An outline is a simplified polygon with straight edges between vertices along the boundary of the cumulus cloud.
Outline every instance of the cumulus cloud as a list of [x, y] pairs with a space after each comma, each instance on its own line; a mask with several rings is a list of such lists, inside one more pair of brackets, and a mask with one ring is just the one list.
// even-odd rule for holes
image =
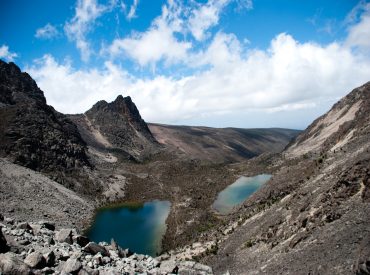
[[[112, 100], [119, 94], [131, 95], [146, 120], [155, 122], [172, 123], [196, 117], [209, 117], [230, 112], [242, 112], [246, 110], [261, 110], [265, 112], [288, 111], [294, 112], [306, 108], [312, 108], [323, 102], [332, 104], [351, 89], [369, 80], [370, 70], [370, 61], [342, 44], [334, 43], [324, 46], [312, 43], [300, 43], [291, 36], [284, 33], [277, 35], [266, 50], [251, 49], [247, 51], [243, 50], [241, 44], [234, 35], [220, 32], [215, 36], [207, 50], [199, 56], [203, 64], [208, 64], [209, 68], [197, 74], [176, 78], [164, 76], [157, 76], [147, 79], [139, 79], [113, 63], [107, 62], [102, 70], [75, 70], [68, 64], [59, 64], [50, 56], [45, 56], [39, 65], [27, 69], [43, 90], [50, 104], [55, 105], [58, 110], [70, 113], [85, 111], [99, 99]], [[217, 52], [220, 56], [216, 60]]]
[[7, 45], [3, 44], [0, 48], [0, 58], [5, 59], [7, 61], [14, 61], [14, 60], [17, 56], [17, 54], [9, 51], [9, 47]]
[[41, 39], [51, 39], [56, 37], [60, 34], [59, 33], [57, 29], [57, 28], [49, 23], [48, 22], [45, 26], [36, 30], [35, 37]]
[[107, 50], [112, 57], [123, 56], [127, 56], [137, 62], [142, 66], [150, 65], [153, 66], [158, 62], [163, 60], [170, 64], [175, 63], [186, 58], [187, 52], [191, 47], [191, 42], [181, 41], [175, 37], [175, 33], [181, 33], [183, 21], [180, 17], [182, 10], [177, 2], [169, 1], [169, 4], [162, 7], [162, 14], [154, 20], [151, 26], [147, 31], [139, 33], [135, 32], [128, 37], [122, 39], [120, 38], [114, 40]]
[[217, 25], [219, 20], [221, 10], [231, 1], [229, 0], [209, 0], [206, 4], [202, 5], [200, 3], [198, 8], [192, 10], [191, 15], [189, 19], [189, 27], [190, 31], [196, 40], [202, 40], [206, 38], [209, 34], [207, 36], [207, 30], [213, 26]]
[[88, 61], [92, 52], [90, 44], [86, 37], [87, 33], [92, 30], [94, 24], [96, 19], [100, 17], [103, 13], [112, 9], [116, 5], [116, 1], [111, 1], [108, 5], [104, 5], [98, 4], [96, 0], [78, 0], [75, 10], [75, 14], [73, 18], [65, 24], [64, 29], [68, 37], [72, 41], [74, 41], [81, 54], [82, 61]]
[[155, 67], [156, 63], [163, 61], [167, 64], [186, 63], [190, 66], [193, 63], [201, 63], [197, 59], [198, 55], [191, 51], [194, 45], [191, 39], [186, 39], [187, 35], [191, 34], [197, 42], [202, 42], [211, 35], [208, 30], [218, 24], [221, 12], [228, 5], [233, 2], [236, 2], [238, 8], [251, 9], [253, 5], [252, 1], [240, 0], [209, 0], [205, 3], [198, 3], [194, 1], [190, 5], [184, 6], [181, 1], [169, 0], [162, 8], [162, 14], [153, 21], [149, 29], [143, 32], [134, 32], [127, 37], [115, 39], [103, 52], [108, 52], [111, 58], [123, 58], [127, 57], [138, 63], [141, 66], [148, 66]]
[[[355, 46], [370, 51], [370, 38], [369, 40], [370, 34], [370, 3], [366, 3], [365, 1], [361, 1], [352, 11], [347, 18], [347, 22], [351, 23], [355, 22], [356, 23], [349, 26], [349, 33], [347, 39], [347, 44], [351, 46]], [[360, 22], [356, 22], [357, 20]]]

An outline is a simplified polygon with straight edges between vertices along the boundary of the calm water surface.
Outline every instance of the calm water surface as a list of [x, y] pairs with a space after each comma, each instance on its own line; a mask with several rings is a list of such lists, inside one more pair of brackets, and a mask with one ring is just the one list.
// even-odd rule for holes
[[234, 206], [238, 205], [248, 198], [252, 194], [256, 191], [265, 183], [272, 177], [268, 174], [261, 174], [253, 177], [247, 177], [241, 176], [239, 179], [219, 193], [217, 198], [212, 207], [218, 212], [222, 214], [227, 214], [231, 212]]
[[93, 223], [87, 234], [90, 239], [95, 242], [105, 241], [109, 243], [112, 238], [123, 248], [128, 248], [134, 252], [154, 256], [161, 251], [161, 240], [166, 230], [166, 226], [165, 222], [170, 210], [170, 202], [166, 201], [157, 201], [148, 202], [138, 205], [123, 205], [119, 207], [111, 208], [104, 208], [99, 210], [96, 215]]

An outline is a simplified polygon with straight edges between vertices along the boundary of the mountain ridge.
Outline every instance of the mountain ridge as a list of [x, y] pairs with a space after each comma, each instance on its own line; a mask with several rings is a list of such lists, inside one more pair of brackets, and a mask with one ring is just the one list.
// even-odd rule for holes
[[255, 274], [259, 273], [276, 274], [284, 273], [301, 274], [368, 274], [370, 270], [370, 224], [368, 218], [370, 214], [370, 144], [369, 140], [370, 128], [370, 82], [355, 89], [333, 106], [328, 112], [317, 119], [290, 144], [280, 155], [262, 158], [258, 161], [269, 163], [267, 167], [274, 168], [273, 178], [235, 210], [234, 216], [225, 227], [218, 228], [219, 231], [229, 232], [225, 236], [215, 233], [211, 237], [221, 239], [216, 256], [206, 256], [204, 262], [211, 265], [216, 273], [221, 273], [228, 271], [232, 274]]

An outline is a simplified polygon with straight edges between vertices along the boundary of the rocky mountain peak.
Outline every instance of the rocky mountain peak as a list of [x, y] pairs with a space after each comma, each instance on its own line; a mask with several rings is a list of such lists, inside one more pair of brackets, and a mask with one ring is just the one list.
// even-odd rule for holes
[[22, 73], [19, 67], [12, 62], [8, 63], [0, 60], [0, 102], [4, 104], [14, 104], [22, 102], [26, 102], [31, 100], [42, 104], [46, 104], [46, 100], [43, 93], [39, 88], [36, 83], [28, 74], [24, 72]]
[[[110, 148], [114, 148], [122, 150], [130, 155], [138, 161], [155, 150], [158, 146], [157, 142], [150, 131], [146, 123], [142, 118], [135, 104], [129, 96], [125, 97], [119, 95], [115, 100], [109, 103], [105, 101], [99, 101], [89, 110], [84, 114], [86, 119], [80, 119], [77, 117], [71, 117], [79, 126], [80, 131], [85, 138], [85, 140], [91, 141], [90, 145], [95, 147], [97, 143], [106, 148], [108, 143]], [[96, 137], [97, 132], [100, 137], [98, 141]], [[105, 141], [103, 145], [101, 141], [102, 137]], [[85, 127], [89, 124], [92, 126]]]
[[16, 163], [38, 171], [46, 172], [63, 182], [65, 172], [74, 170], [78, 167], [89, 164], [85, 151], [85, 145], [79, 133], [75, 124], [64, 115], [55, 111], [52, 107], [47, 105], [43, 91], [39, 88], [34, 80], [26, 73], [22, 73], [20, 69], [13, 63], [0, 62], [0, 149], [0, 156], [5, 157]]

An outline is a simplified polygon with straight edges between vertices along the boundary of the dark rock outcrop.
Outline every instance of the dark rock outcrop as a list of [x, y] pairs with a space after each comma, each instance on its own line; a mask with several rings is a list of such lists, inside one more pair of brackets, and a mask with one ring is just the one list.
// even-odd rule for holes
[[91, 242], [87, 244], [83, 249], [86, 253], [90, 253], [90, 254], [94, 255], [98, 253], [100, 253], [104, 256], [108, 256], [109, 254], [109, 253], [106, 249], [106, 248], [93, 242]]
[[2, 228], [0, 225], [0, 253], [4, 253], [8, 251], [9, 249], [8, 244], [7, 246], [7, 242], [3, 234], [2, 233], [1, 227]]
[[62, 183], [65, 182], [65, 173], [74, 173], [83, 166], [90, 166], [89, 162], [85, 152], [85, 144], [81, 137], [75, 124], [64, 115], [56, 111], [50, 106], [46, 104], [46, 100], [43, 93], [39, 88], [36, 83], [28, 74], [23, 72], [13, 63], [6, 63], [0, 60], [0, 148], [0, 156], [6, 157], [16, 163], [25, 166], [34, 170], [43, 172], [49, 174]]
[[[114, 102], [108, 103], [105, 101], [99, 101], [89, 110], [84, 115], [74, 116], [69, 116], [78, 126], [82, 136], [86, 142], [94, 147], [103, 147], [103, 149], [110, 149], [117, 153], [126, 153], [133, 158], [140, 161], [146, 158], [158, 149], [159, 145], [153, 136], [144, 120], [142, 118], [136, 106], [132, 101], [130, 97], [123, 97], [119, 95]], [[107, 140], [102, 144], [92, 133], [91, 128], [100, 135]]]

